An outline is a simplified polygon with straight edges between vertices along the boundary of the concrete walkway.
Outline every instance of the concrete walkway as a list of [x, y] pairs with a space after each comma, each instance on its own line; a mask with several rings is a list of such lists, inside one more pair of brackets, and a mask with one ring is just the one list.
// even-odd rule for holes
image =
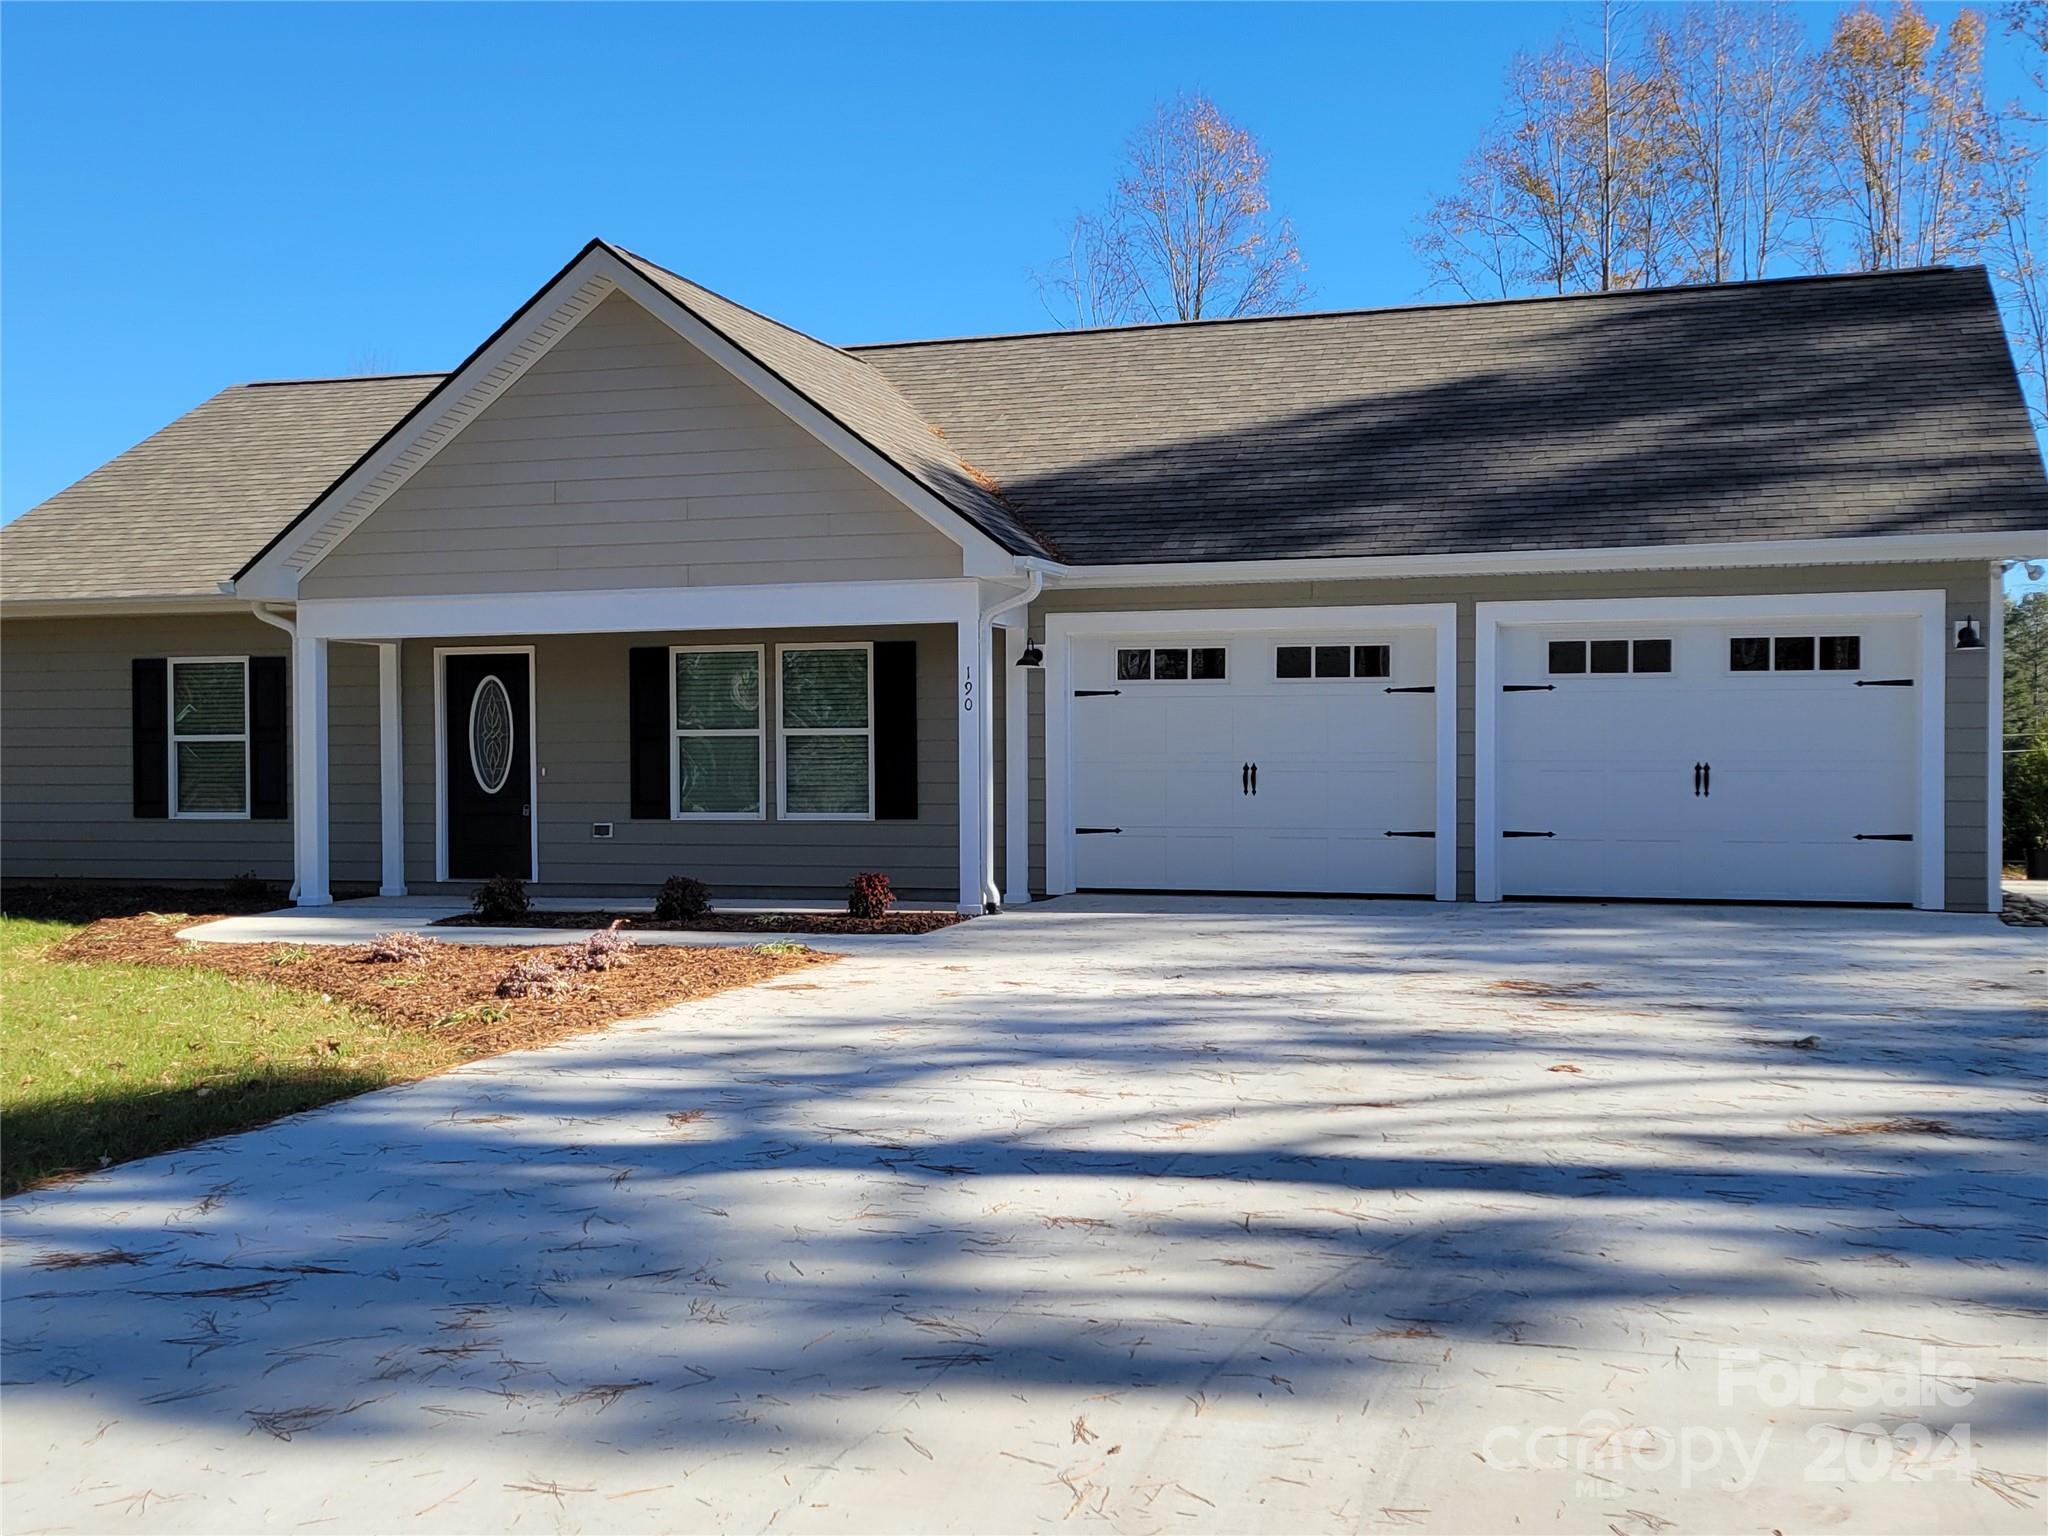
[[1157, 914], [1068, 899], [525, 1055], [508, 1056], [7, 1203], [1, 1288], [8, 1382], [0, 1460], [8, 1532], [59, 1531], [1412, 1531], [2040, 1531], [2044, 1513], [2048, 1200], [2040, 1175], [2048, 943], [1987, 917], [1664, 908], [1185, 902]]

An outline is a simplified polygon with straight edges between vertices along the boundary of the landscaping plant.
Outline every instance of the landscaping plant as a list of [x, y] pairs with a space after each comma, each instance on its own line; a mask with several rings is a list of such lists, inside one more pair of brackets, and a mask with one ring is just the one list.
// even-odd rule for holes
[[411, 963], [428, 961], [442, 947], [439, 942], [417, 933], [405, 931], [392, 931], [375, 937], [366, 945], [362, 958], [368, 963]]
[[629, 965], [635, 942], [629, 935], [619, 932], [620, 921], [615, 921], [607, 928], [593, 933], [579, 944], [565, 946], [561, 953], [559, 964], [567, 972], [600, 972]]
[[655, 898], [654, 916], [658, 921], [675, 922], [698, 920], [711, 915], [711, 889], [706, 883], [687, 876], [671, 875], [662, 885]]
[[887, 915], [895, 901], [892, 885], [887, 875], [876, 872], [863, 872], [855, 875], [849, 883], [847, 909], [850, 916], [862, 919], [878, 919]]
[[472, 908], [479, 917], [491, 922], [515, 922], [529, 913], [530, 904], [524, 880], [512, 875], [499, 875], [484, 881], [472, 895]]
[[531, 998], [557, 995], [569, 986], [569, 978], [557, 964], [541, 955], [535, 954], [522, 957], [511, 965], [497, 983], [496, 991], [499, 996], [509, 998]]

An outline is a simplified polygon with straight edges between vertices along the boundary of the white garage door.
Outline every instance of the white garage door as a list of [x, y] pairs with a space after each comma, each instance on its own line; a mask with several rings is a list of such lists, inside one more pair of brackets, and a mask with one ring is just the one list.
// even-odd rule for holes
[[1434, 892], [1435, 766], [1434, 631], [1353, 629], [1339, 634], [1195, 633], [1076, 638], [1072, 655], [1071, 749], [1074, 880], [1080, 889], [1427, 894]]
[[1497, 711], [1501, 894], [1910, 903], [1917, 893], [1918, 661], [1914, 625], [1907, 619], [1516, 627], [1501, 630]]

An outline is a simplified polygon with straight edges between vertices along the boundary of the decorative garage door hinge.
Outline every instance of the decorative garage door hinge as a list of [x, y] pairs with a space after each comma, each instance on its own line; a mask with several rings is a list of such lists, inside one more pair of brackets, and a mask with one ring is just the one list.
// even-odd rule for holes
[[1557, 835], [1552, 831], [1505, 830], [1501, 835], [1505, 838], [1553, 838]]
[[1914, 678], [1892, 678], [1890, 679], [1881, 679], [1859, 680], [1855, 683], [1855, 687], [1909, 687], [1914, 686]]
[[1389, 694], [1432, 694], [1436, 691], [1434, 685], [1420, 685], [1418, 686], [1388, 686], [1383, 691]]
[[1075, 689], [1074, 697], [1120, 696], [1121, 689]]
[[1436, 834], [1433, 830], [1398, 831], [1390, 830], [1385, 832], [1385, 837], [1418, 838], [1434, 838]]
[[1855, 834], [1855, 840], [1862, 841], [1886, 841], [1909, 842], [1914, 841], [1914, 835], [1910, 833], [1890, 833], [1888, 834]]
[[1515, 693], [1539, 691], [1555, 691], [1555, 685], [1546, 684], [1540, 685], [1529, 685], [1509, 684], [1503, 686], [1503, 693]]
[[1121, 833], [1121, 827], [1075, 827], [1076, 835], [1108, 835]]

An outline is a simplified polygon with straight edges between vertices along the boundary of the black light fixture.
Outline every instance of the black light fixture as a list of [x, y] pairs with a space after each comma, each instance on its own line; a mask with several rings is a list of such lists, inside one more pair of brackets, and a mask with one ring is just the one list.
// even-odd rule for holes
[[1028, 644], [1019, 656], [1016, 665], [1022, 668], [1035, 668], [1043, 665], [1043, 654], [1040, 645]]
[[1986, 648], [1981, 632], [1972, 615], [1968, 615], [1956, 626], [1954, 646], [1956, 650], [1981, 650]]

